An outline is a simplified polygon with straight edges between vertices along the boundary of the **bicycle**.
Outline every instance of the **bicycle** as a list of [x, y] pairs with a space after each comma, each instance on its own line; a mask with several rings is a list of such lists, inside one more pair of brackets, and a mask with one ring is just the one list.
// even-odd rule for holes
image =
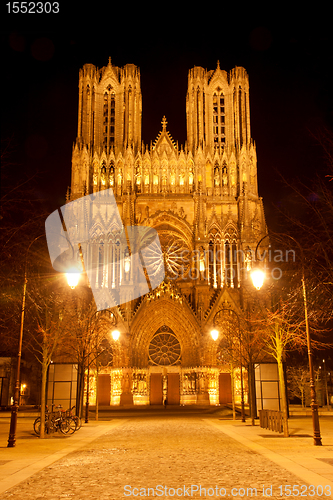
[[[54, 413], [53, 408], [54, 404], [52, 404], [52, 409], [51, 413], [46, 405], [45, 422], [45, 430], [47, 434], [54, 432], [58, 430], [65, 435], [68, 434], [70, 435], [74, 433], [76, 429], [76, 424], [72, 417], [66, 417], [66, 412], [61, 410], [63, 406], [59, 405], [55, 408], [59, 411], [55, 412]], [[40, 433], [41, 417], [37, 417], [34, 422], [33, 427], [35, 432], [39, 437]]]
[[82, 419], [78, 416], [74, 414], [73, 413], [76, 408], [75, 404], [74, 406], [66, 411], [66, 416], [73, 419], [76, 425], [76, 429], [74, 430], [78, 430], [81, 428], [82, 424]]

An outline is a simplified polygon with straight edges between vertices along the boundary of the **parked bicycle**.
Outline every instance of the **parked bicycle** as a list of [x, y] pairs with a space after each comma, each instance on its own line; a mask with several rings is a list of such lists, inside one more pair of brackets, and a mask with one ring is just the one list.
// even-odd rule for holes
[[82, 425], [82, 421], [80, 417], [75, 414], [75, 411], [76, 407], [74, 404], [74, 406], [66, 411], [66, 413], [67, 417], [72, 418], [74, 421], [76, 425], [76, 430], [78, 430], [80, 429]]
[[[45, 420], [45, 432], [48, 434], [58, 431], [66, 435], [70, 435], [74, 433], [76, 429], [76, 424], [75, 420], [71, 417], [66, 415], [67, 411], [62, 411], [62, 406], [58, 405], [56, 408], [57, 411], [53, 411], [54, 404], [53, 403], [51, 412], [46, 405]], [[39, 437], [40, 433], [41, 417], [37, 417], [34, 422], [33, 427], [35, 432]]]

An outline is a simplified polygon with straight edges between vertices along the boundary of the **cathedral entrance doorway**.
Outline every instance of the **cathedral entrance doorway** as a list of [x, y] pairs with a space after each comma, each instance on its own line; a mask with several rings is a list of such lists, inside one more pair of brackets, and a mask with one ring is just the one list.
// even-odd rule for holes
[[222, 404], [227, 404], [232, 402], [231, 381], [231, 377], [230, 373], [220, 373], [219, 378], [219, 403]]
[[98, 401], [99, 405], [104, 406], [110, 406], [111, 383], [111, 378], [109, 374], [99, 374], [98, 377]]
[[178, 373], [168, 373], [167, 378], [167, 404], [170, 405], [179, 405], [180, 403], [180, 374]]
[[164, 368], [162, 373], [151, 373], [150, 378], [150, 405], [162, 405], [166, 396], [167, 399], [167, 405], [180, 405], [180, 374], [174, 372], [166, 373], [166, 368]]
[[163, 384], [162, 373], [152, 373], [150, 377], [150, 404], [153, 405], [162, 405], [163, 401]]

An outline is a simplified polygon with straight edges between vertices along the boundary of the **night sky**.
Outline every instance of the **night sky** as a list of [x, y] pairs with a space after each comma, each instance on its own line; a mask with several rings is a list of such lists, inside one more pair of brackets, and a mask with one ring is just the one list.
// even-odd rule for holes
[[[110, 3], [110, 7], [93, 7], [81, 2], [60, 2], [61, 15], [2, 15], [2, 36], [2, 96], [1, 107], [2, 139], [10, 139], [13, 165], [11, 171], [15, 178], [39, 172], [38, 183], [38, 195], [45, 200], [50, 211], [63, 204], [67, 187], [70, 183], [71, 153], [77, 130], [78, 88], [79, 69], [87, 62], [101, 67], [106, 66], [110, 55], [113, 64], [120, 66], [130, 63], [140, 66], [143, 103], [142, 137], [146, 145], [155, 139], [161, 128], [162, 115], [166, 115], [170, 132], [174, 140], [184, 145], [186, 138], [186, 111], [185, 104], [188, 70], [195, 65], [214, 70], [219, 59], [221, 69], [229, 71], [236, 65], [245, 67], [249, 75], [250, 91], [251, 133], [257, 145], [259, 192], [263, 198], [268, 219], [274, 216], [274, 204], [283, 204], [285, 191], [279, 182], [277, 170], [290, 179], [299, 176], [311, 177], [323, 167], [323, 153], [313, 136], [328, 127], [333, 128], [332, 65], [333, 39], [331, 26], [322, 22], [329, 14], [322, 13], [318, 20], [296, 17], [287, 22], [281, 14], [279, 20], [272, 10], [266, 19], [238, 12], [235, 6], [232, 22], [217, 9], [206, 17], [198, 13], [189, 19], [181, 18], [177, 11], [155, 14], [141, 7], [137, 13], [124, 13], [117, 20]], [[76, 18], [75, 5], [80, 7], [80, 17]], [[136, 23], [136, 19], [144, 19], [144, 24]], [[91, 28], [91, 20], [95, 20], [95, 29]], [[96, 18], [101, 23], [96, 30]]]

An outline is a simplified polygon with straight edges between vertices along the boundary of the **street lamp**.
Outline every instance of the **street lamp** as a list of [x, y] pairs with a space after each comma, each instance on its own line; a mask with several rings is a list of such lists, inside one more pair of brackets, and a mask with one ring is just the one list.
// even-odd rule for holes
[[[302, 286], [303, 298], [305, 321], [308, 355], [309, 364], [310, 384], [311, 404], [313, 428], [314, 445], [318, 446], [322, 445], [321, 439], [317, 399], [316, 395], [313, 362], [313, 356], [311, 342], [311, 337], [308, 320], [307, 300], [306, 291], [303, 249], [296, 239], [287, 234], [279, 233], [280, 234], [273, 233], [265, 235], [257, 244], [255, 252], [255, 261], [257, 261], [257, 257], [259, 245], [265, 238], [275, 234], [276, 236], [287, 237], [294, 241], [300, 250], [302, 257], [302, 275], [301, 280]], [[260, 289], [262, 285], [258, 288], [259, 282], [255, 280], [258, 276], [258, 270], [254, 270], [251, 276], [254, 285], [257, 289]]]
[[118, 341], [118, 340], [120, 336], [120, 332], [117, 330], [113, 330], [111, 333], [112, 337], [114, 341]]
[[254, 268], [251, 273], [251, 277], [254, 287], [258, 290], [260, 290], [263, 285], [265, 279], [265, 275], [264, 271], [259, 268]]
[[210, 332], [213, 339], [215, 341], [217, 340], [219, 335], [219, 331], [215, 329], [212, 329], [214, 330], [210, 330], [212, 331]]
[[78, 285], [78, 284], [80, 277], [81, 274], [74, 270], [69, 270], [69, 271], [65, 273], [68, 284], [72, 290], [73, 289]]
[[23, 331], [24, 326], [25, 304], [26, 300], [27, 276], [27, 263], [29, 251], [34, 242], [41, 237], [45, 235], [43, 234], [38, 236], [33, 240], [32, 240], [27, 249], [26, 254], [24, 273], [24, 280], [22, 301], [21, 312], [21, 318], [18, 351], [17, 360], [16, 381], [14, 393], [13, 402], [11, 409], [11, 417], [9, 435], [7, 447], [14, 447], [16, 442], [17, 415], [18, 413], [20, 394], [20, 377], [21, 357], [22, 353]]
[[[239, 336], [240, 363], [240, 368], [241, 390], [241, 414], [242, 422], [246, 421], [245, 417], [244, 398], [243, 372], [242, 357], [242, 347], [241, 336], [240, 319], [237, 313], [233, 309], [223, 308], [216, 313], [214, 317], [213, 322], [214, 328], [216, 324], [216, 317], [222, 312], [226, 312], [229, 314], [231, 313], [235, 315], [237, 319]], [[219, 335], [219, 331], [215, 328], [210, 331], [213, 340], [216, 341]]]
[[[81, 274], [84, 269], [83, 255], [82, 254], [81, 246], [79, 246], [79, 252], [80, 260], [75, 260], [74, 258], [70, 260], [66, 263], [66, 268], [64, 271], [67, 281], [67, 282], [71, 289], [75, 289], [79, 282]], [[74, 254], [74, 250], [73, 248], [73, 252]]]

